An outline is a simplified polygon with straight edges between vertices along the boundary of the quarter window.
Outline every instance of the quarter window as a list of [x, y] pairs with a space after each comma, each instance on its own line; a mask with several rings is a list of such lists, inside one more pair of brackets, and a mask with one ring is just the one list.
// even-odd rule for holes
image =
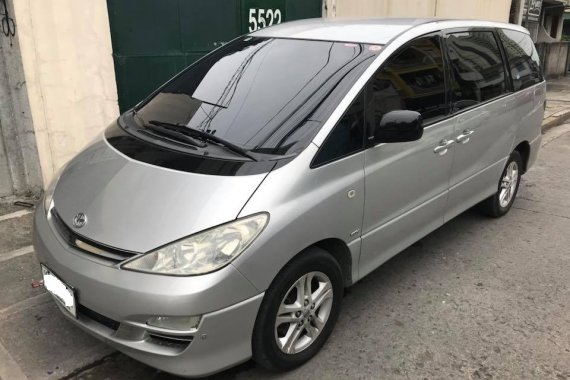
[[349, 155], [363, 149], [364, 145], [364, 94], [360, 93], [355, 99], [329, 135], [315, 158], [313, 165], [318, 166]]
[[450, 34], [447, 38], [447, 43], [450, 61], [450, 65], [453, 81], [452, 85], [453, 103], [455, 110], [460, 110], [497, 97], [506, 92], [505, 71], [499, 47], [493, 33], [489, 31], [476, 31]]
[[379, 124], [382, 117], [385, 113], [395, 110], [412, 110], [421, 113], [425, 123], [433, 122], [448, 114], [448, 108], [446, 104], [445, 82], [443, 58], [440, 35], [431, 35], [418, 38], [411, 42], [387, 61], [367, 85], [367, 104], [366, 115], [369, 128]]
[[510, 30], [500, 30], [499, 35], [506, 53], [513, 82], [514, 90], [517, 91], [541, 82], [543, 79], [541, 74], [538, 55], [531, 39], [527, 34], [521, 32]]

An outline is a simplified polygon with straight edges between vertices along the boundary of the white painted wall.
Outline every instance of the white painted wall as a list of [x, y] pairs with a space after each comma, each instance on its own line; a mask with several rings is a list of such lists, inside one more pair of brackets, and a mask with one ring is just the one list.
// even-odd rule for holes
[[444, 18], [456, 18], [479, 19], [490, 20], [504, 22], [508, 22], [511, 3], [511, 0], [437, 0], [437, 5], [436, 16]]
[[327, 4], [327, 17], [430, 17], [453, 18], [482, 19], [488, 20], [508, 22], [511, 0], [326, 0]]
[[17, 25], [17, 36], [20, 46], [24, 71], [44, 184], [48, 183], [54, 173], [108, 125], [119, 114], [106, 0], [15, 0], [14, 5], [14, 14]]

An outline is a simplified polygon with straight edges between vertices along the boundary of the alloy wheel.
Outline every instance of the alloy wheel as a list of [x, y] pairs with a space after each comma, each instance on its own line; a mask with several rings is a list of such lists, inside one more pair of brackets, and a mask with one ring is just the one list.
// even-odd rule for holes
[[290, 287], [280, 304], [275, 323], [275, 337], [277, 345], [281, 351], [287, 354], [296, 354], [310, 346], [317, 338], [326, 324], [331, 312], [333, 301], [333, 288], [329, 277], [323, 273], [315, 271], [305, 274]]
[[499, 192], [499, 205], [503, 208], [507, 207], [510, 203], [516, 191], [519, 178], [519, 171], [517, 163], [518, 162], [512, 161], [506, 169], [500, 185]]

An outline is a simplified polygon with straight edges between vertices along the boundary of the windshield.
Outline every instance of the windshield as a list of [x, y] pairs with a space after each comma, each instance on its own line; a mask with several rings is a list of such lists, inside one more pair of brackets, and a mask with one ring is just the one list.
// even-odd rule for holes
[[339, 91], [343, 95], [368, 66], [380, 50], [380, 46], [352, 43], [289, 39], [257, 38], [245, 36], [230, 43], [201, 59], [164, 86], [137, 109], [135, 121], [141, 128], [153, 121], [177, 124], [206, 132], [251, 152], [278, 155], [297, 153], [307, 145], [325, 120], [323, 112], [314, 113], [332, 93], [338, 93], [331, 98], [339, 100]]

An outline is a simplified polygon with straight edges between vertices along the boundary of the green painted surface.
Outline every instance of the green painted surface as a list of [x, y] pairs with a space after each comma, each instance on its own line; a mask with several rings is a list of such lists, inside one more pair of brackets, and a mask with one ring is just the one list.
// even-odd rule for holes
[[240, 18], [236, 16], [239, 11], [239, 0], [179, 0], [181, 49], [186, 52], [207, 52], [219, 47], [221, 43], [229, 41], [242, 33], [240, 33]]
[[300, 19], [317, 17], [321, 17], [322, 13], [322, 1], [294, 0], [288, 0], [286, 3], [286, 8], [287, 20], [295, 20]]
[[174, 75], [205, 54], [236, 37], [249, 31], [251, 27], [260, 27], [274, 23], [321, 16], [322, 0], [130, 0], [107, 0], [120, 111], [123, 112], [133, 106]]

